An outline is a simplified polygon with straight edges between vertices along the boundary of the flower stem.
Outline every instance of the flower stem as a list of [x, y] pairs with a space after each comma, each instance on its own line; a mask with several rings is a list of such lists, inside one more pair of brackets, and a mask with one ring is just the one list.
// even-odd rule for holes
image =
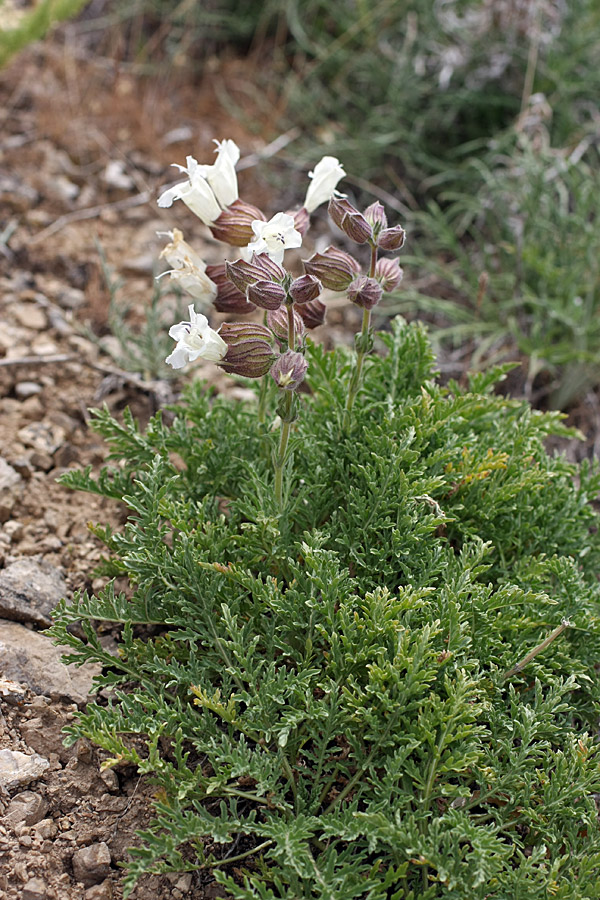
[[[371, 310], [365, 308], [363, 311], [362, 328], [360, 333], [357, 337], [357, 353], [356, 364], [351, 376], [343, 419], [343, 428], [346, 433], [349, 429], [352, 411], [356, 396], [360, 388], [363, 365], [365, 357], [369, 351], [369, 340], [371, 321]], [[377, 259], [377, 245], [371, 245], [371, 255], [369, 277], [373, 278], [375, 275]]]
[[279, 447], [277, 454], [274, 458], [275, 478], [275, 496], [278, 507], [281, 509], [283, 504], [283, 471], [287, 455], [287, 449], [291, 425], [291, 415], [293, 399], [293, 393], [285, 390], [283, 399], [284, 409], [284, 414], [282, 418]]

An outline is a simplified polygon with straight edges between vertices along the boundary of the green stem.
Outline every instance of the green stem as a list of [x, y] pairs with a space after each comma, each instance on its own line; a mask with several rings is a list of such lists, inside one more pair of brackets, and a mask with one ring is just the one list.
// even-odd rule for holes
[[264, 425], [266, 421], [266, 409], [268, 390], [268, 375], [265, 375], [261, 380], [260, 385], [258, 403], [258, 411], [257, 415], [259, 424]]
[[223, 865], [229, 865], [232, 863], [237, 862], [257, 853], [270, 846], [275, 842], [271, 839], [270, 839], [262, 843], [261, 844], [233, 857], [226, 857], [221, 860], [212, 861], [209, 865], [213, 868]]
[[[364, 309], [363, 314], [362, 325], [359, 348], [357, 355], [356, 364], [351, 376], [346, 404], [344, 412], [343, 423], [344, 431], [348, 432], [350, 424], [352, 411], [356, 396], [360, 388], [363, 365], [367, 350], [365, 349], [367, 345], [371, 323], [371, 309]], [[370, 279], [375, 277], [377, 258], [377, 247], [374, 243], [371, 247], [371, 254], [369, 274]]]
[[[283, 471], [287, 453], [287, 449], [291, 427], [291, 422], [286, 420], [287, 416], [285, 414], [282, 420], [279, 446], [275, 462], [275, 497], [279, 508], [281, 509], [283, 504]], [[291, 391], [285, 391], [284, 404], [285, 402], [285, 413], [289, 416], [293, 399], [293, 395]]]

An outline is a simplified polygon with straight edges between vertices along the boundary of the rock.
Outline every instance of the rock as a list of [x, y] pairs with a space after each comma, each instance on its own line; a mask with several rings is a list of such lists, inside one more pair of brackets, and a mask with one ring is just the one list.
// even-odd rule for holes
[[38, 331], [45, 330], [48, 326], [47, 318], [43, 310], [38, 305], [31, 303], [21, 302], [14, 305], [12, 309], [13, 315], [20, 325], [26, 328]]
[[87, 887], [98, 884], [106, 879], [110, 873], [111, 859], [109, 848], [105, 842], [99, 842], [80, 849], [75, 852], [72, 859], [73, 871], [75, 879]]
[[52, 424], [45, 422], [35, 422], [20, 429], [18, 433], [19, 439], [24, 445], [42, 453], [52, 454], [64, 443], [66, 435], [65, 431], [61, 426]]
[[92, 886], [85, 891], [85, 900], [112, 900], [113, 896], [113, 891], [112, 884], [109, 880], [105, 880], [100, 884]]
[[32, 623], [45, 627], [51, 624], [51, 612], [67, 592], [67, 585], [60, 570], [39, 558], [33, 557], [24, 557], [15, 561], [0, 572], [0, 616], [6, 619]]
[[111, 160], [107, 165], [101, 178], [108, 187], [120, 190], [135, 190], [135, 183], [131, 177], [125, 170], [124, 163], [120, 160]]
[[18, 706], [22, 705], [26, 696], [26, 691], [21, 685], [13, 681], [0, 678], [0, 698], [5, 702], [11, 705]]
[[54, 646], [50, 638], [30, 630], [15, 622], [0, 621], [0, 669], [5, 677], [28, 685], [34, 693], [47, 695], [56, 699], [66, 697], [77, 703], [85, 703], [91, 690], [93, 676], [100, 673], [100, 665], [86, 664], [80, 667], [66, 666], [61, 660], [61, 656], [68, 648]]
[[15, 394], [18, 399], [24, 400], [29, 398], [42, 392], [42, 386], [36, 382], [30, 381], [20, 381], [15, 386]]
[[58, 830], [56, 825], [50, 817], [46, 819], [43, 819], [36, 824], [34, 829], [37, 836], [42, 840], [49, 840], [55, 837]]
[[9, 749], [0, 749], [0, 786], [10, 791], [23, 786], [41, 777], [49, 766], [48, 760], [36, 754], [27, 755], [19, 751], [13, 751]]
[[21, 482], [21, 477], [17, 471], [12, 466], [8, 464], [4, 458], [0, 457], [0, 492], [3, 493]]
[[46, 884], [42, 878], [36, 877], [32, 877], [25, 883], [21, 896], [23, 900], [47, 900], [51, 895], [48, 894]]
[[12, 800], [5, 814], [4, 819], [12, 825], [19, 823], [23, 823], [28, 826], [33, 826], [40, 822], [43, 818], [47, 809], [47, 804], [40, 795], [30, 791], [26, 791], [15, 796]]

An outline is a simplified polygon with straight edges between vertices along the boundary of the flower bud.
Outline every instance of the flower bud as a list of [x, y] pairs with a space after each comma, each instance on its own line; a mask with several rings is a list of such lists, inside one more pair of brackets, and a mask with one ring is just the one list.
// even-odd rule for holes
[[348, 298], [354, 303], [364, 309], [371, 310], [380, 300], [383, 292], [380, 284], [373, 278], [368, 277], [364, 275], [358, 275], [351, 284], [348, 289]]
[[405, 241], [405, 230], [399, 225], [389, 228], [387, 228], [380, 232], [377, 243], [378, 243], [378, 247], [385, 251], [392, 251], [399, 250], [403, 245]]
[[251, 223], [256, 220], [265, 221], [265, 215], [256, 207], [237, 198], [231, 205], [224, 209], [216, 220], [209, 228], [216, 239], [238, 247], [245, 246], [255, 238]]
[[398, 259], [381, 258], [377, 261], [375, 273], [375, 277], [381, 286], [384, 292], [393, 292], [401, 283], [403, 276], [403, 271], [399, 264]]
[[[275, 310], [270, 310], [267, 314], [267, 325], [271, 331], [279, 341], [287, 343], [289, 334], [288, 311], [284, 305]], [[296, 337], [301, 340], [305, 332], [305, 328], [303, 319], [295, 308], [293, 309], [294, 329]]]
[[249, 338], [229, 345], [226, 353], [219, 364], [222, 369], [231, 374], [235, 374], [250, 378], [259, 378], [266, 374], [270, 369], [276, 357], [270, 345], [267, 341], [257, 338]]
[[245, 295], [249, 286], [259, 281], [267, 281], [282, 282], [285, 276], [285, 271], [266, 254], [253, 255], [250, 262], [240, 258], [234, 262], [225, 262], [227, 278]]
[[223, 323], [219, 330], [219, 335], [225, 342], [229, 346], [251, 339], [260, 339], [269, 342], [273, 339], [270, 329], [261, 324], [248, 322], [236, 322], [234, 323]]
[[310, 215], [305, 207], [301, 207], [299, 210], [289, 211], [286, 214], [292, 216], [294, 223], [294, 228], [304, 237], [308, 229], [310, 222]]
[[374, 235], [375, 236], [380, 233], [383, 229], [387, 229], [387, 217], [383, 205], [377, 201], [376, 201], [364, 210], [363, 214], [368, 223], [372, 226]]
[[363, 215], [345, 198], [332, 197], [329, 203], [328, 210], [331, 217], [341, 230], [345, 232], [354, 242], [361, 244], [367, 242], [372, 236], [373, 232], [371, 227]]
[[324, 288], [336, 291], [345, 291], [352, 280], [360, 271], [359, 263], [349, 254], [330, 245], [323, 253], [316, 253], [303, 263], [306, 272], [319, 279]]
[[294, 302], [298, 304], [302, 304], [308, 302], [317, 298], [321, 292], [322, 288], [321, 282], [313, 275], [306, 274], [294, 280], [291, 284], [289, 289], [289, 293]]
[[277, 309], [285, 302], [287, 295], [285, 288], [280, 284], [270, 281], [262, 280], [256, 282], [248, 287], [247, 292], [247, 296], [250, 302], [264, 309], [271, 310]]
[[306, 328], [311, 329], [315, 328], [323, 324], [325, 320], [326, 308], [325, 304], [320, 299], [315, 299], [297, 307], [297, 311], [303, 321]]
[[297, 389], [304, 379], [308, 366], [308, 364], [303, 355], [295, 351], [289, 349], [279, 357], [270, 369], [270, 373], [280, 389], [292, 391]]
[[234, 285], [228, 278], [226, 273], [225, 264], [219, 264], [206, 266], [206, 273], [216, 286], [217, 290], [216, 298], [213, 301], [213, 305], [216, 310], [223, 313], [230, 313], [247, 314], [253, 311], [256, 307], [248, 301], [244, 293], [239, 290]]

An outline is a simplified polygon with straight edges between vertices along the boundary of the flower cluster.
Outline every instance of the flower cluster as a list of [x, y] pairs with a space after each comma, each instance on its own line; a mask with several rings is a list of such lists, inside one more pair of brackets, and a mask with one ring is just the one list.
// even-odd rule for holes
[[[361, 213], [336, 187], [345, 172], [336, 157], [324, 156], [309, 174], [310, 181], [302, 207], [294, 211], [278, 212], [268, 220], [263, 211], [239, 198], [235, 167], [241, 152], [232, 140], [217, 142], [216, 161], [211, 165], [201, 165], [192, 157], [187, 157], [187, 167], [177, 166], [188, 178], [162, 193], [158, 202], [161, 207], [169, 207], [180, 198], [210, 229], [215, 238], [239, 249], [239, 256], [215, 265], [206, 265], [177, 229], [166, 233], [170, 240], [160, 255], [171, 266], [165, 273], [194, 299], [223, 313], [243, 314], [263, 310], [263, 324], [235, 322], [223, 324], [218, 332], [211, 328], [206, 317], [189, 305], [189, 320], [172, 327], [169, 334], [178, 343], [166, 361], [177, 369], [200, 358], [215, 362], [228, 373], [256, 379], [270, 374], [280, 393], [278, 411], [282, 424], [282, 442], [276, 460], [276, 493], [281, 494], [281, 472], [285, 458], [289, 426], [296, 416], [297, 392], [308, 369], [304, 355], [306, 331], [324, 323], [326, 307], [321, 297], [322, 290], [345, 291], [350, 301], [363, 309], [363, 330], [357, 337], [357, 362], [350, 381], [346, 411], [348, 418], [359, 386], [363, 359], [371, 346], [370, 315], [384, 293], [396, 290], [403, 276], [397, 260], [379, 256], [379, 252], [399, 251], [406, 237], [401, 226], [389, 226], [383, 206], [376, 202]], [[366, 271], [352, 254], [331, 246], [303, 261], [304, 273], [295, 276], [284, 267], [285, 250], [300, 248], [312, 213], [323, 203], [327, 203], [330, 217], [352, 242], [370, 247], [370, 260]]]

